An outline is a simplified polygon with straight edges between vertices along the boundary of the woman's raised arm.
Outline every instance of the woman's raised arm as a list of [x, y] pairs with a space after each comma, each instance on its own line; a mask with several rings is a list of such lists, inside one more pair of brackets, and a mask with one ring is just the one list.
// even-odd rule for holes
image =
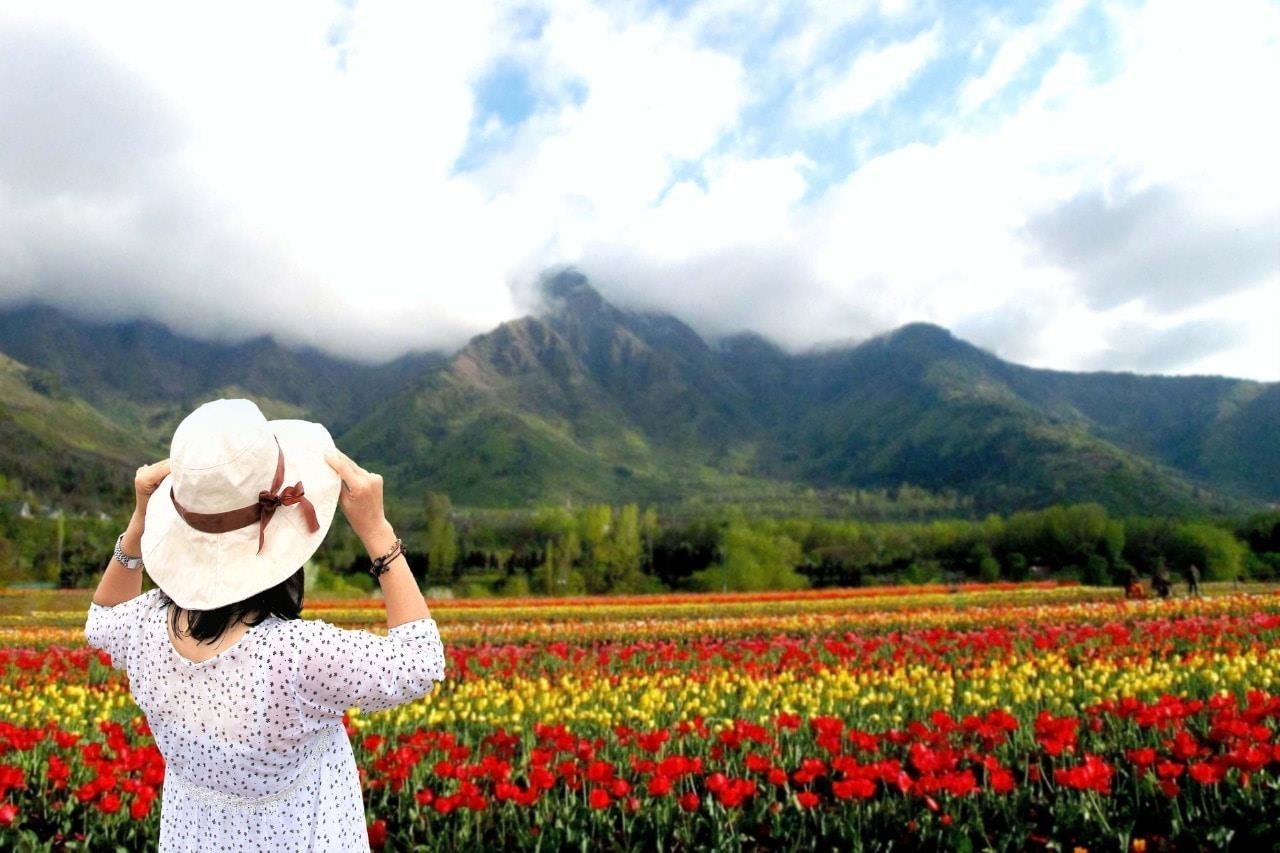
[[[170, 471], [170, 464], [168, 459], [137, 468], [135, 475], [135, 509], [120, 543], [121, 550], [127, 555], [140, 555], [147, 506], [151, 496]], [[142, 570], [130, 570], [116, 560], [113, 555], [93, 596], [93, 604], [110, 607], [136, 597], [141, 593]]]
[[[373, 560], [390, 552], [396, 541], [395, 533], [385, 516], [383, 501], [383, 479], [380, 475], [366, 471], [340, 451], [335, 450], [326, 455], [326, 460], [342, 478], [343, 484], [339, 501], [345, 517]], [[378, 577], [383, 592], [388, 628], [431, 616], [429, 609], [402, 551], [389, 562], [389, 569]]]

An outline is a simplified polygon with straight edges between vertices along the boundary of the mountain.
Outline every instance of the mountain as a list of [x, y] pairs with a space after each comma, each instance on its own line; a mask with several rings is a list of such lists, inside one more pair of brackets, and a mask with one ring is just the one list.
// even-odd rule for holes
[[26, 306], [0, 313], [0, 352], [37, 370], [59, 390], [74, 395], [163, 446], [178, 421], [199, 402], [218, 395], [241, 393], [257, 398], [270, 417], [286, 417], [307, 414], [325, 422], [337, 435], [382, 397], [413, 376], [442, 364], [445, 357], [438, 353], [413, 354], [377, 367], [346, 362], [309, 348], [290, 349], [265, 336], [234, 344], [195, 340], [177, 335], [154, 322], [89, 323], [44, 306]]
[[141, 461], [155, 454], [151, 443], [109, 419], [82, 400], [64, 392], [47, 375], [0, 354], [0, 484], [0, 497], [14, 481], [40, 496], [57, 497], [59, 503], [74, 509], [88, 509], [123, 501], [131, 493], [133, 472]]
[[[934, 325], [913, 324], [854, 346], [790, 354], [751, 332], [709, 343], [671, 315], [624, 309], [610, 303], [579, 273], [571, 270], [543, 277], [544, 309], [476, 336], [454, 354], [419, 353], [379, 367], [348, 363], [312, 350], [292, 350], [265, 338], [237, 344], [192, 341], [149, 322], [92, 325], [47, 308], [27, 307], [0, 313], [0, 351], [7, 354], [0, 421], [7, 447], [39, 448], [30, 458], [6, 451], [0, 471], [27, 484], [71, 495], [77, 487], [48, 474], [65, 448], [70, 469], [97, 466], [94, 476], [162, 449], [175, 422], [198, 402], [215, 395], [242, 394], [257, 398], [269, 415], [310, 417], [329, 425], [340, 445], [363, 463], [386, 473], [396, 498], [416, 502], [425, 489], [446, 490], [459, 505], [509, 506], [562, 500], [636, 500], [665, 504], [711, 500], [911, 485], [966, 496], [977, 510], [1004, 510], [1095, 499], [1117, 512], [1194, 513], [1280, 500], [1280, 385], [1214, 377], [1170, 377], [1038, 370], [1006, 362]], [[64, 432], [49, 426], [59, 418], [77, 426]]]
[[[1189, 512], [1216, 499], [1162, 457], [1135, 453], [1132, 431], [1102, 428], [1062, 394], [1047, 406], [1053, 374], [1008, 364], [932, 325], [913, 324], [855, 347], [793, 357], [762, 348], [759, 341], [729, 341], [730, 352], [753, 354], [730, 360], [745, 367], [737, 378], [778, 412], [800, 413], [777, 421], [772, 432], [778, 438], [769, 468], [777, 475], [822, 485], [892, 486], [903, 481], [934, 490], [951, 489], [976, 496], [979, 505], [1004, 508], [1091, 500], [1136, 512]], [[1124, 394], [1112, 395], [1113, 405], [1126, 406]]]
[[353, 453], [386, 462], [387, 470], [410, 482], [431, 482], [463, 502], [506, 504], [565, 498], [671, 500], [708, 488], [741, 484], [724, 463], [750, 405], [704, 341], [675, 318], [622, 311], [606, 302], [577, 273], [565, 273], [546, 281], [547, 312], [504, 323], [492, 332], [474, 337], [443, 369], [386, 401], [347, 435]]

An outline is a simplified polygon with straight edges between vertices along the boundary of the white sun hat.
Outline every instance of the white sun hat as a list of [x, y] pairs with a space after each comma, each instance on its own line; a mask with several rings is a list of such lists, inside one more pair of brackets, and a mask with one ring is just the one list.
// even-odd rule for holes
[[159, 588], [183, 609], [210, 610], [245, 599], [287, 580], [313, 555], [327, 534], [339, 499], [341, 479], [323, 457], [335, 445], [324, 425], [298, 420], [267, 420], [252, 400], [220, 399], [202, 405], [181, 421], [173, 436], [170, 454], [171, 471], [148, 501], [142, 544], [144, 568]]

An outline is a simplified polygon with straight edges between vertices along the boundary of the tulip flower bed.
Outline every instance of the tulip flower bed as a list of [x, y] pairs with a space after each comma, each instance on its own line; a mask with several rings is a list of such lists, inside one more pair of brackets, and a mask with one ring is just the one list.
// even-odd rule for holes
[[[459, 603], [433, 605], [448, 650], [448, 681], [423, 700], [376, 715], [350, 711], [346, 719], [366, 793], [370, 840], [383, 850], [471, 848], [740, 849], [1269, 849], [1280, 841], [1280, 594], [1260, 592], [1168, 601], [1122, 602], [1110, 591], [1073, 587], [987, 588], [953, 591], [916, 588], [730, 597], [711, 603], [693, 596], [609, 600], [603, 613], [590, 613], [591, 601], [514, 602], [506, 609]], [[164, 764], [121, 676], [94, 650], [60, 641], [54, 626], [17, 625], [0, 653], [0, 848], [89, 849], [155, 845]], [[312, 606], [310, 615], [365, 626], [376, 602]]]

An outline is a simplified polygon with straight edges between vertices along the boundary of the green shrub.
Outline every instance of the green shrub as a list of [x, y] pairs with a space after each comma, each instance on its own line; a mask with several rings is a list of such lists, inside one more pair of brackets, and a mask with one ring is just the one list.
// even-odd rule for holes
[[501, 582], [498, 591], [499, 596], [516, 598], [529, 596], [531, 592], [528, 577], [522, 572], [518, 572], [509, 576]]

